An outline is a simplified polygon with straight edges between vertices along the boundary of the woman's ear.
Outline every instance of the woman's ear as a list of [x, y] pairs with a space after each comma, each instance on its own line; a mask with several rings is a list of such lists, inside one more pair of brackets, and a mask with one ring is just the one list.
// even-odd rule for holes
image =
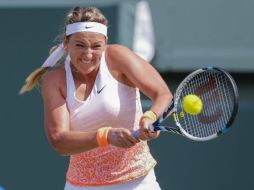
[[65, 35], [63, 39], [64, 50], [67, 51], [68, 39]]
[[107, 50], [106, 49], [106, 47], [108, 42], [108, 38], [106, 36], [105, 39], [105, 43], [103, 51]]

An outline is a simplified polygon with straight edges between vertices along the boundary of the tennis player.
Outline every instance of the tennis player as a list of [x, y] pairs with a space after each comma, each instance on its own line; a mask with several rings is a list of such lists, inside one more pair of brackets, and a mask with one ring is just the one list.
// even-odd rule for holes
[[[172, 94], [158, 73], [151, 65], [124, 46], [107, 44], [107, 20], [101, 12], [95, 7], [84, 8], [76, 7], [67, 14], [64, 37], [62, 43], [52, 50], [50, 55], [41, 67], [30, 74], [25, 85], [21, 88], [21, 93], [31, 90], [42, 77], [42, 91], [44, 102], [46, 133], [50, 143], [59, 154], [71, 156], [66, 177], [65, 190], [150, 190], [160, 190], [153, 169], [156, 163], [149, 150], [147, 140], [158, 138], [159, 132], [151, 132], [147, 131], [148, 126], [156, 120], [157, 116], [162, 114], [169, 104], [172, 98]], [[143, 114], [141, 106], [139, 90], [151, 99], [153, 103], [150, 109]], [[132, 137], [132, 131], [140, 128], [140, 140]], [[58, 67], [54, 66], [59, 60], [65, 63]], [[50, 67], [55, 67], [50, 71], [45, 73]]]

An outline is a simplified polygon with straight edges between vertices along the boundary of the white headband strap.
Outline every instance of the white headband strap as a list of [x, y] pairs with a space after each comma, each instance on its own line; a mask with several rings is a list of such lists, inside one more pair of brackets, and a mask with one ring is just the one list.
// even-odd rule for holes
[[78, 22], [76, 23], [68, 24], [66, 27], [66, 36], [70, 35], [77, 32], [95, 32], [103, 34], [106, 38], [107, 36], [107, 26], [103, 24], [95, 22]]
[[[66, 27], [66, 36], [79, 32], [94, 32], [102, 34], [107, 38], [107, 26], [100, 23], [94, 22], [78, 22], [76, 23], [68, 24]], [[46, 60], [41, 67], [53, 67], [63, 56], [65, 52], [63, 45], [64, 44], [60, 44], [49, 56]]]
[[61, 45], [57, 45], [59, 46], [50, 54], [41, 67], [52, 67], [63, 57], [64, 53], [65, 53], [63, 44], [59, 44]]

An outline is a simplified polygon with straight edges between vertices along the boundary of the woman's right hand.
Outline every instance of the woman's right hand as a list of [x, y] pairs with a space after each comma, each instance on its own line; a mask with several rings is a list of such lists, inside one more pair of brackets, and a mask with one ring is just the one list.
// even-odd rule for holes
[[109, 143], [113, 145], [114, 146], [124, 148], [129, 148], [135, 145], [135, 144], [140, 142], [140, 140], [135, 138], [130, 131], [130, 130], [123, 128], [111, 128], [108, 135], [108, 139]]

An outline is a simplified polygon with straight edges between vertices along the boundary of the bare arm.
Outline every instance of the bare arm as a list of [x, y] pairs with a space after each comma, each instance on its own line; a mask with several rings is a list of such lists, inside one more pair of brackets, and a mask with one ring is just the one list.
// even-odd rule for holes
[[[151, 65], [141, 58], [125, 47], [117, 45], [112, 45], [107, 49], [109, 60], [113, 69], [117, 70], [124, 76], [121, 78], [126, 79], [126, 82], [138, 88], [148, 97], [152, 100], [152, 105], [150, 109], [152, 111], [158, 116], [159, 116], [165, 111], [173, 97], [171, 93], [166, 84], [159, 74]], [[146, 128], [152, 122], [147, 119], [143, 119], [140, 124], [141, 128]]]
[[60, 154], [64, 155], [68, 155], [85, 151], [92, 149], [98, 146], [96, 140], [96, 131], [86, 132], [76, 132], [70, 130], [70, 121], [69, 114], [66, 103], [65, 99], [61, 93], [59, 84], [63, 83], [60, 76], [58, 71], [54, 71], [49, 73], [44, 77], [43, 81], [42, 88], [44, 103], [44, 107], [45, 127], [47, 136], [50, 143]]

